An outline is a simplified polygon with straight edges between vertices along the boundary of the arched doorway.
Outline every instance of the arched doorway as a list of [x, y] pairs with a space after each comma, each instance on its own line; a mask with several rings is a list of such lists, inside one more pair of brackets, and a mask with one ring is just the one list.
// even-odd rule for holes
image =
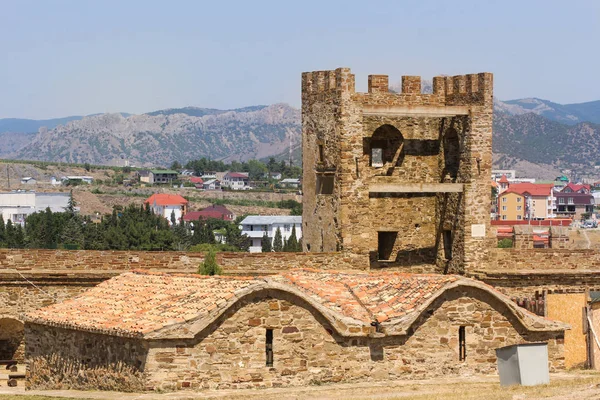
[[11, 360], [24, 361], [24, 324], [19, 320], [12, 318], [0, 318], [0, 360]]

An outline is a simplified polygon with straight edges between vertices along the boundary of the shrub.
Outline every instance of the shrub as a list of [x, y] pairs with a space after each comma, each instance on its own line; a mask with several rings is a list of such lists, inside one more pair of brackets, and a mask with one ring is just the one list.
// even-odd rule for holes
[[222, 269], [218, 265], [216, 261], [216, 253], [214, 249], [210, 249], [205, 255], [205, 260], [199, 265], [198, 273], [202, 275], [210, 275], [208, 276], [218, 275], [222, 274]]
[[513, 241], [510, 239], [506, 238], [501, 240], [498, 242], [498, 248], [512, 248], [513, 246]]

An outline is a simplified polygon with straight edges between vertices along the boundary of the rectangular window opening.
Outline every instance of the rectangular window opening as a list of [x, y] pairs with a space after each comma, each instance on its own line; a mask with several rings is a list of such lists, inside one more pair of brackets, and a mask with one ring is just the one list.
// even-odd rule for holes
[[378, 232], [378, 259], [383, 261], [387, 261], [391, 259], [392, 255], [398, 232]]
[[459, 329], [459, 361], [465, 361], [466, 359], [466, 337], [465, 326], [460, 326]]
[[374, 167], [383, 167], [384, 163], [383, 156], [383, 148], [381, 148], [375, 147], [371, 149], [371, 166]]
[[446, 260], [451, 260], [452, 258], [452, 232], [449, 230], [445, 230], [444, 229], [443, 234], [444, 253]]
[[324, 148], [323, 144], [319, 144], [318, 147], [318, 162], [320, 163], [324, 163]]
[[317, 174], [316, 179], [316, 187], [317, 185], [316, 192], [318, 194], [323, 194], [328, 195], [333, 194], [334, 184], [334, 174]]
[[269, 367], [273, 367], [273, 329], [266, 329], [266, 340], [265, 344], [266, 356], [266, 366]]

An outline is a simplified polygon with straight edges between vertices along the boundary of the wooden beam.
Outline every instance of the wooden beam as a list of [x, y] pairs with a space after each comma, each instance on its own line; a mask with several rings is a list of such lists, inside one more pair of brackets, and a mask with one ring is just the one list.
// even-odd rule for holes
[[458, 193], [463, 192], [463, 184], [459, 183], [409, 183], [407, 184], [377, 184], [369, 186], [369, 192], [372, 193]]

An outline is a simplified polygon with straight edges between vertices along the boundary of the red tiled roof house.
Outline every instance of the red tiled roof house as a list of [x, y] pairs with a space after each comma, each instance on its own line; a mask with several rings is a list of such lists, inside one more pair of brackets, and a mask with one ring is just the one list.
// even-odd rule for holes
[[185, 198], [179, 195], [167, 194], [154, 194], [143, 202], [148, 205], [153, 213], [162, 216], [168, 220], [171, 225], [171, 216], [174, 215], [176, 222], [180, 221], [182, 217], [186, 214], [188, 202]]
[[400, 273], [352, 273], [293, 270], [277, 275], [258, 277], [210, 277], [194, 275], [171, 275], [139, 271], [126, 273], [106, 281], [70, 300], [31, 312], [25, 316], [26, 357], [30, 367], [26, 387], [33, 389], [102, 389], [136, 391], [147, 389], [253, 388], [333, 382], [346, 382], [433, 377], [463, 374], [496, 372], [495, 349], [506, 345], [547, 341], [551, 369], [563, 368], [563, 335], [568, 326], [531, 314], [491, 287], [475, 280], [453, 275], [424, 275]]

